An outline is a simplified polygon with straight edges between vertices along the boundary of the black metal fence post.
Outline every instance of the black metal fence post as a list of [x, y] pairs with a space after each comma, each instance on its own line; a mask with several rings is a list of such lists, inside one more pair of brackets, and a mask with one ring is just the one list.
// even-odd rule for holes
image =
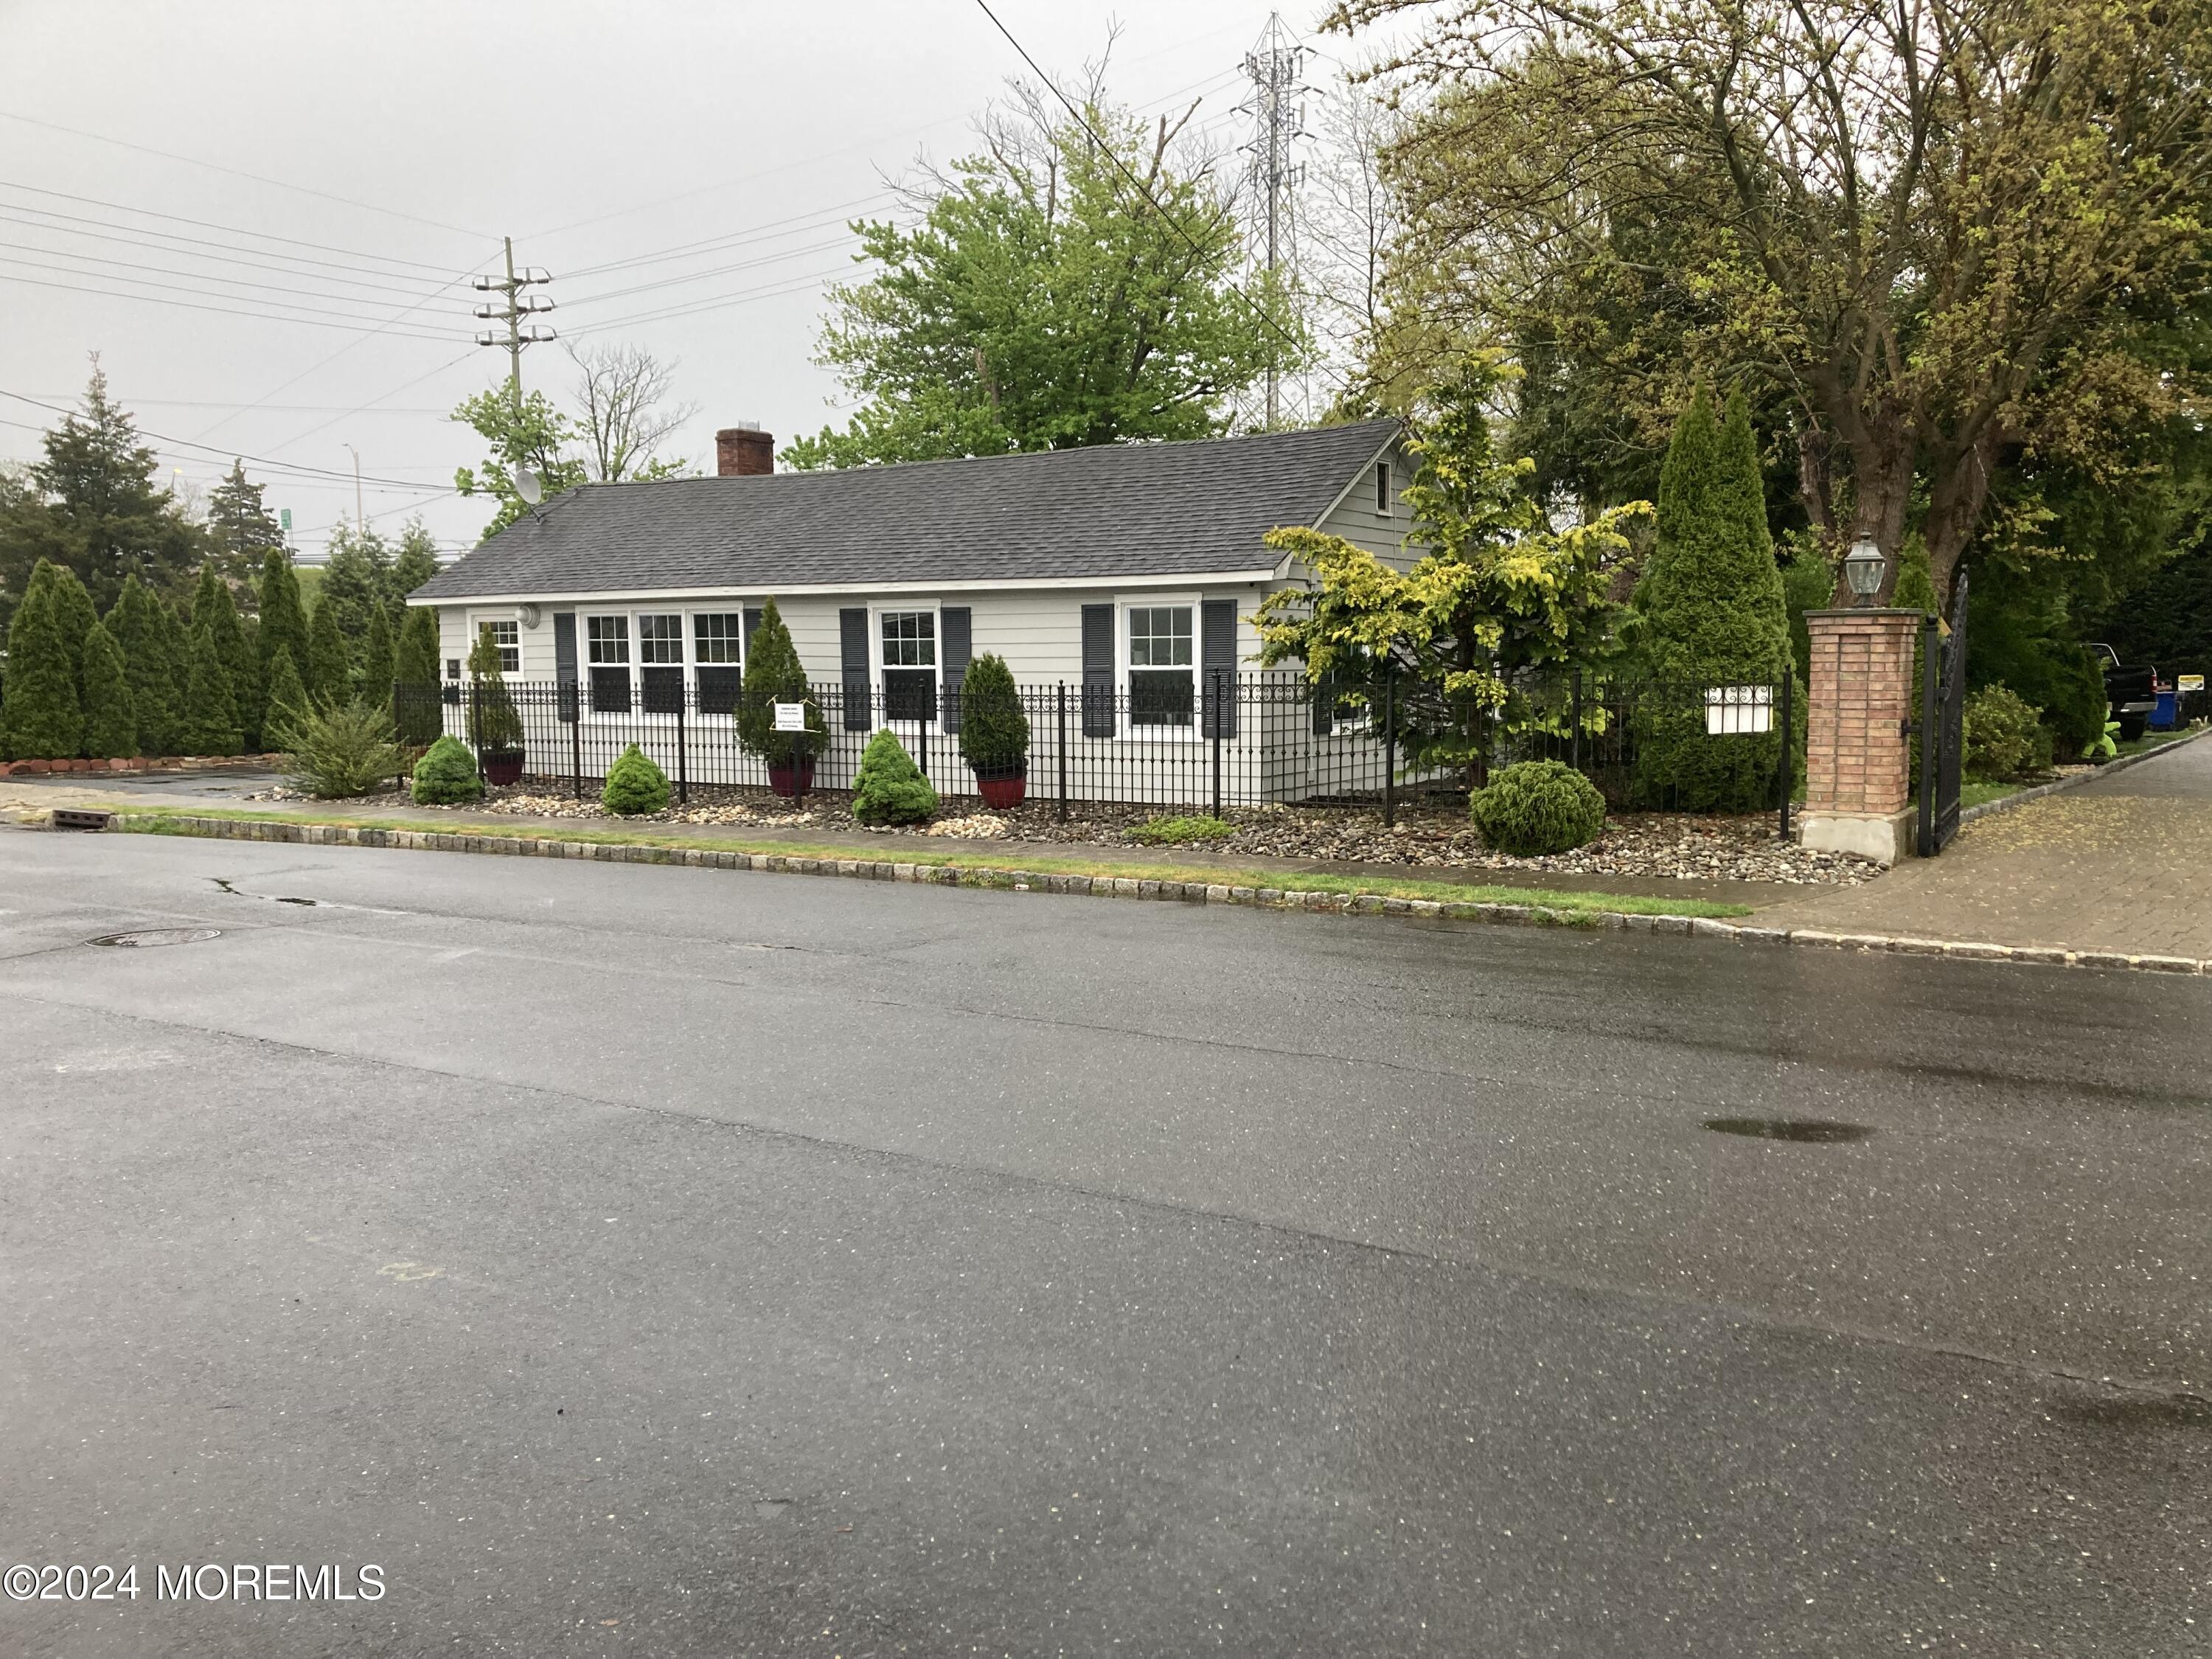
[[679, 687], [675, 702], [677, 742], [678, 770], [678, 793], [679, 803], [688, 805], [688, 756], [686, 717], [687, 688]]
[[1794, 725], [1792, 707], [1794, 672], [1786, 672], [1780, 684], [1779, 709], [1780, 744], [1779, 764], [1779, 839], [1789, 841], [1791, 832], [1791, 813], [1794, 787]]
[[1583, 703], [1583, 671], [1578, 665], [1573, 672], [1571, 697], [1571, 766], [1574, 770], [1580, 771], [1582, 763]]
[[1223, 808], [1223, 732], [1226, 719], [1226, 709], [1223, 702], [1221, 670], [1212, 672], [1212, 710], [1211, 741], [1212, 782], [1211, 811], [1213, 817], [1219, 820]]
[[392, 691], [391, 711], [395, 735], [401, 739], [395, 746], [398, 771], [395, 778], [395, 786], [404, 791], [408, 782], [406, 754], [408, 746], [404, 738], [408, 728], [404, 710], [404, 694], [400, 685], [395, 684]]
[[1383, 673], [1383, 729], [1385, 756], [1385, 774], [1383, 781], [1383, 824], [1386, 829], [1395, 826], [1395, 677], [1386, 663]]
[[1066, 687], [1062, 680], [1057, 686], [1057, 732], [1055, 750], [1058, 777], [1057, 799], [1059, 820], [1065, 822], [1069, 818]]
[[572, 777], [574, 799], [582, 800], [580, 747], [580, 724], [581, 697], [580, 685], [573, 694], [576, 699], [575, 707], [570, 711]]
[[483, 753], [480, 684], [472, 675], [470, 685], [468, 727], [479, 786], [484, 782]]

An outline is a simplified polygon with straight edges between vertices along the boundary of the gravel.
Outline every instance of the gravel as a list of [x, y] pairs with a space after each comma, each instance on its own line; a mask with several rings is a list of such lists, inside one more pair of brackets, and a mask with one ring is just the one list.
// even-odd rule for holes
[[[1854, 885], [1879, 875], [1881, 866], [1848, 856], [1815, 852], [1776, 839], [1774, 817], [1652, 813], [1615, 813], [1597, 841], [1571, 853], [1534, 858], [1514, 858], [1486, 848], [1460, 805], [1416, 801], [1400, 809], [1395, 826], [1385, 830], [1377, 808], [1273, 805], [1224, 809], [1231, 836], [1174, 845], [1216, 855], [1340, 860], [1401, 867], [1455, 866], [1536, 873]], [[921, 826], [870, 826], [868, 834], [986, 840], [1012, 839], [1122, 850], [1133, 846], [1123, 832], [1156, 814], [1152, 809], [1085, 803], [1063, 823], [1051, 802], [1031, 802], [1006, 811], [961, 811]], [[625, 823], [854, 830], [843, 792], [810, 793], [804, 805], [755, 790], [695, 785], [690, 805], [619, 821]], [[526, 784], [492, 790], [472, 810], [502, 815], [585, 821], [611, 818], [594, 798], [580, 801]], [[364, 804], [420, 811], [404, 793], [390, 791]], [[282, 801], [306, 799], [280, 786], [252, 799]]]

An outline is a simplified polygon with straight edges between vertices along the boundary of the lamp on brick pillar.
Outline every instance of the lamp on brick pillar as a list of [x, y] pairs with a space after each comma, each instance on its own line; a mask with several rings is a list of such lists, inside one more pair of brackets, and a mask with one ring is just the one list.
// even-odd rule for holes
[[1810, 646], [1805, 809], [1799, 817], [1801, 842], [1808, 848], [1850, 854], [1890, 864], [1911, 854], [1916, 842], [1908, 806], [1908, 723], [1911, 714], [1913, 644], [1921, 613], [1867, 605], [1882, 580], [1887, 562], [1870, 539], [1863, 538], [1844, 564], [1858, 608], [1806, 612]]

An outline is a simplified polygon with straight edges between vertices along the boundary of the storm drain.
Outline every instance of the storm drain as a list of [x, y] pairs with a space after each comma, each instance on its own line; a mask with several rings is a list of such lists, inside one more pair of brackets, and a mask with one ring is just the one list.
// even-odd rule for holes
[[1723, 1117], [1705, 1120], [1703, 1127], [1721, 1133], [1775, 1140], [1817, 1144], [1834, 1144], [1863, 1140], [1875, 1132], [1869, 1127], [1832, 1121], [1784, 1119]]
[[107, 811], [90, 809], [56, 808], [51, 811], [51, 825], [56, 830], [105, 831], [110, 828], [112, 816]]
[[88, 941], [92, 945], [107, 947], [146, 948], [190, 944], [214, 939], [221, 936], [221, 930], [208, 928], [166, 928], [127, 931], [98, 937]]

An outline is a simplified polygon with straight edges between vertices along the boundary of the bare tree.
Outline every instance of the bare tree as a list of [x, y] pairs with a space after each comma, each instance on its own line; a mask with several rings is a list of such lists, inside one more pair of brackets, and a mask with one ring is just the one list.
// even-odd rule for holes
[[1394, 194], [1382, 174], [1382, 158], [1395, 127], [1392, 111], [1368, 84], [1347, 72], [1324, 93], [1315, 161], [1307, 169], [1300, 283], [1322, 354], [1318, 368], [1345, 385], [1346, 401], [1376, 401], [1389, 408], [1403, 408], [1410, 391], [1375, 375], [1389, 312], [1385, 281], [1387, 256], [1401, 229]]
[[580, 374], [574, 389], [579, 434], [587, 451], [586, 462], [593, 482], [610, 483], [673, 476], [689, 469], [684, 459], [664, 459], [653, 452], [699, 412], [697, 404], [671, 402], [676, 363], [663, 363], [650, 350], [633, 343], [611, 343], [567, 347]]

